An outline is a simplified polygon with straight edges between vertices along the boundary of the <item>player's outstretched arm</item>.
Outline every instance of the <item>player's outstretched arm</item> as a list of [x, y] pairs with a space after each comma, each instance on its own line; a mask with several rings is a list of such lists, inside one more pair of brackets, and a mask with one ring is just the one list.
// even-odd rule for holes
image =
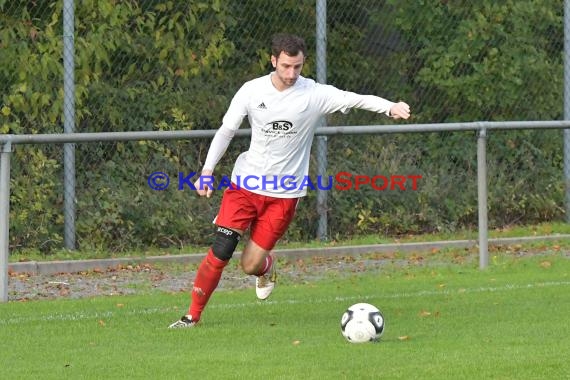
[[394, 118], [395, 119], [408, 119], [410, 116], [410, 108], [408, 104], [404, 102], [398, 102], [393, 105], [390, 109], [390, 117]]

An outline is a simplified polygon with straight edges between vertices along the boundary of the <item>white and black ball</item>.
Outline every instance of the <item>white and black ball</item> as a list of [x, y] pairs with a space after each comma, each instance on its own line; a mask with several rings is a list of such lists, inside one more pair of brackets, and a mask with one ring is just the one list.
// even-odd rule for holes
[[349, 307], [343, 314], [341, 320], [341, 330], [342, 334], [349, 342], [354, 343], [374, 342], [379, 340], [383, 333], [384, 332], [385, 324], [384, 316], [378, 308], [373, 305], [366, 303], [358, 303]]

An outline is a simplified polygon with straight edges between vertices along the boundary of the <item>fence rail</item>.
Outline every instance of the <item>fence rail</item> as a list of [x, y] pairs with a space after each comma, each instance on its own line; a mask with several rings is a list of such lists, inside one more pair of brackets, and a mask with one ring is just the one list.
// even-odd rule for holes
[[[7, 302], [8, 298], [9, 221], [10, 179], [10, 156], [15, 146], [21, 144], [46, 144], [124, 141], [163, 140], [172, 140], [213, 137], [215, 130], [195, 130], [193, 131], [163, 131], [129, 132], [81, 133], [19, 135], [0, 135], [0, 226], [4, 226], [0, 230], [0, 302]], [[317, 129], [316, 135], [380, 134], [399, 133], [428, 133], [452, 131], [477, 131], [477, 136], [478, 235], [479, 257], [479, 268], [484, 269], [488, 264], [487, 165], [486, 156], [486, 140], [488, 136], [488, 131], [497, 130], [538, 129], [565, 129], [570, 128], [570, 121], [515, 121], [511, 122], [479, 122], [432, 124], [411, 124], [403, 126], [387, 125], [324, 127]], [[246, 137], [251, 135], [251, 129], [241, 129], [235, 136]]]
[[[370, 125], [348, 126], [334, 126], [317, 128], [315, 135], [319, 136], [332, 135], [384, 134], [405, 133], [449, 132], [489, 130], [555, 129], [563, 129], [570, 128], [570, 121], [554, 121], [520, 121], [490, 122], [486, 121], [474, 122], [444, 123], [396, 125]], [[175, 140], [197, 138], [209, 138], [214, 136], [217, 130], [184, 130], [182, 131], [145, 131], [123, 132], [72, 133], [12, 135], [8, 134], [0, 135], [0, 144], [45, 144], [95, 142], [122, 141], [163, 140]], [[251, 135], [251, 131], [247, 129], [241, 129], [236, 132], [236, 137], [246, 137]]]

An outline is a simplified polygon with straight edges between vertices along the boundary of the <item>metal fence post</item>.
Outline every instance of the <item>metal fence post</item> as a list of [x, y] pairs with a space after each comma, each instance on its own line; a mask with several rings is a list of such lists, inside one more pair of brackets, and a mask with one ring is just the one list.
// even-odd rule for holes
[[[64, 133], [75, 133], [75, 94], [74, 71], [74, 0], [64, 0], [63, 17], [63, 35], [64, 91]], [[75, 192], [76, 182], [75, 173], [75, 143], [66, 143], [64, 146], [64, 244], [66, 249], [74, 250], [76, 247], [75, 219], [76, 221]]]
[[[326, 54], [327, 44], [326, 40], [327, 12], [327, 4], [326, 0], [316, 0], [316, 55], [317, 77], [317, 82], [325, 84], [327, 81], [327, 67]], [[317, 189], [317, 211], [319, 218], [317, 232], [317, 240], [328, 240], [328, 221], [327, 190], [321, 189], [319, 185]], [[316, 156], [317, 166], [317, 175], [324, 180], [327, 170], [327, 136], [317, 136]], [[320, 121], [322, 127], [326, 126], [326, 121], [324, 118]]]
[[[564, 0], [564, 120], [570, 120], [570, 0]], [[566, 222], [570, 223], [570, 129], [565, 129], [563, 133], [564, 139], [564, 181], [566, 193]]]
[[12, 149], [10, 141], [0, 145], [0, 302], [8, 302], [8, 271], [9, 249], [9, 219], [10, 197], [10, 157]]
[[478, 225], [479, 247], [479, 266], [481, 270], [488, 266], [488, 206], [487, 171], [486, 148], [487, 131], [485, 128], [481, 128], [478, 132], [477, 147], [477, 155], [478, 199]]

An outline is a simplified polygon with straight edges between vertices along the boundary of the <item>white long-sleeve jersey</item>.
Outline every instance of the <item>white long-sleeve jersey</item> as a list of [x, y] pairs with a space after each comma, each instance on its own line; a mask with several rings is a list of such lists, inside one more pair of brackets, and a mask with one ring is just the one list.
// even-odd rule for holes
[[[211, 144], [203, 169], [213, 171], [246, 115], [252, 131], [249, 149], [239, 155], [235, 163], [231, 178], [233, 182], [255, 193], [280, 198], [294, 198], [306, 196], [307, 186], [298, 186], [308, 176], [311, 147], [315, 130], [318, 126], [322, 116], [339, 111], [346, 113], [352, 108], [357, 108], [388, 115], [394, 103], [380, 97], [371, 95], [362, 95], [338, 89], [330, 85], [319, 84], [313, 80], [300, 76], [294, 85], [283, 91], [278, 91], [271, 82], [272, 73], [246, 82], [236, 93]], [[284, 182], [278, 179], [287, 178], [289, 185], [281, 186]], [[295, 182], [297, 186], [290, 185]]]

